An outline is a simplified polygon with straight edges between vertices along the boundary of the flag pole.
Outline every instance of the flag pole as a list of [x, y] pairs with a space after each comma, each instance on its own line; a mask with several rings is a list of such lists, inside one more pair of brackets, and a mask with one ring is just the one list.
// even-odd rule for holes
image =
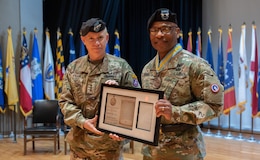
[[255, 138], [254, 137], [254, 119], [252, 116], [251, 121], [252, 121], [251, 125], [252, 123], [251, 128], [251, 135], [248, 141], [249, 142], [256, 142]]
[[[1, 122], [0, 124], [0, 131], [2, 131], [1, 128], [3, 129], [3, 132], [1, 133], [0, 134], [0, 139], [3, 139], [3, 134], [1, 134], [5, 132], [4, 131], [4, 127], [2, 127], [2, 124]], [[5, 114], [0, 114], [0, 119], [2, 123], [4, 121], [4, 116], [1, 116]], [[3, 124], [4, 126], [4, 123]]]
[[231, 121], [230, 123], [231, 119], [231, 113], [229, 113], [229, 117], [228, 124], [229, 122], [228, 127], [228, 134], [224, 137], [227, 139], [233, 139], [233, 137], [230, 131], [230, 127], [231, 129], [230, 125]]
[[16, 136], [16, 108], [17, 108], [16, 104], [12, 105], [14, 106], [14, 113], [13, 111], [14, 117], [14, 137], [13, 142], [16, 143], [17, 143]]
[[211, 136], [212, 134], [211, 130], [210, 129], [210, 121], [208, 121], [207, 130], [207, 134], [206, 132], [205, 136]]
[[218, 130], [215, 136], [216, 137], [220, 137], [218, 138], [222, 137], [223, 137], [223, 136], [220, 129], [220, 115], [218, 118]]
[[239, 134], [237, 138], [235, 139], [241, 141], [245, 139], [243, 138], [242, 133], [242, 113], [240, 113], [240, 123]]
[[11, 112], [10, 117], [11, 121], [10, 125], [11, 123], [11, 130], [9, 136], [11, 138], [15, 137], [14, 136], [13, 127], [13, 113], [9, 107], [11, 106], [9, 104], [8, 107]]

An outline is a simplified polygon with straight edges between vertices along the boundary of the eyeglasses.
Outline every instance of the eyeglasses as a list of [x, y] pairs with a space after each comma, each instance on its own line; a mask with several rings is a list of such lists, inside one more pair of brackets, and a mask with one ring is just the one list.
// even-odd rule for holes
[[169, 34], [172, 30], [172, 28], [177, 28], [177, 26], [162, 26], [164, 27], [156, 28], [152, 28], [150, 29], [150, 33], [151, 35], [155, 35], [158, 34], [159, 30], [162, 34]]

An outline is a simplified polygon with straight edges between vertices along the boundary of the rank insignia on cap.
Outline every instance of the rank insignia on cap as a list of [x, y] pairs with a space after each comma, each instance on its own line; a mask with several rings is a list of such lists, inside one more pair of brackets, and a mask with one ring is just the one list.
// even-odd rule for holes
[[80, 35], [83, 36], [87, 35], [90, 32], [96, 32], [96, 33], [101, 31], [105, 29], [106, 26], [105, 21], [104, 23], [101, 19], [97, 18], [92, 18], [90, 19], [85, 22], [83, 22], [80, 30]]
[[211, 86], [211, 90], [214, 94], [215, 93], [219, 92], [220, 89], [218, 85], [216, 84], [212, 84]]
[[94, 28], [93, 29], [95, 32], [99, 32], [102, 25], [102, 23], [101, 25], [98, 21], [94, 24]]
[[149, 30], [152, 26], [154, 22], [159, 21], [163, 21], [172, 22], [176, 24], [177, 24], [177, 18], [176, 14], [171, 11], [170, 9], [166, 8], [162, 8], [158, 9], [152, 14], [148, 20], [147, 25], [148, 32]]
[[167, 9], [163, 10], [161, 10], [161, 17], [163, 20], [167, 20], [169, 17], [169, 10]]

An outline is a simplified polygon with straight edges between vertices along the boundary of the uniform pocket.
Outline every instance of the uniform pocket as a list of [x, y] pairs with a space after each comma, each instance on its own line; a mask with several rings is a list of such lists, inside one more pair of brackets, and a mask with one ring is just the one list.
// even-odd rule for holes
[[72, 90], [75, 101], [78, 104], [80, 104], [84, 102], [85, 98], [84, 99], [85, 93], [84, 95], [86, 87], [86, 85], [88, 84], [84, 83], [84, 80], [81, 75], [77, 74], [73, 74], [71, 77], [71, 88], [73, 88], [73, 90]]

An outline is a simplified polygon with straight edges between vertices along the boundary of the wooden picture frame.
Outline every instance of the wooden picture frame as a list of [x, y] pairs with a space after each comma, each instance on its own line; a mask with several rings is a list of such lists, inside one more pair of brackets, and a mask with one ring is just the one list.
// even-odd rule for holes
[[159, 99], [163, 98], [164, 91], [142, 89], [138, 88], [126, 87], [112, 85], [102, 84], [101, 87], [100, 105], [98, 114], [97, 129], [103, 132], [108, 133], [114, 133], [122, 137], [133, 140], [152, 145], [157, 146], [158, 144], [159, 133], [160, 125], [160, 118], [156, 117], [155, 108], [155, 103]]

